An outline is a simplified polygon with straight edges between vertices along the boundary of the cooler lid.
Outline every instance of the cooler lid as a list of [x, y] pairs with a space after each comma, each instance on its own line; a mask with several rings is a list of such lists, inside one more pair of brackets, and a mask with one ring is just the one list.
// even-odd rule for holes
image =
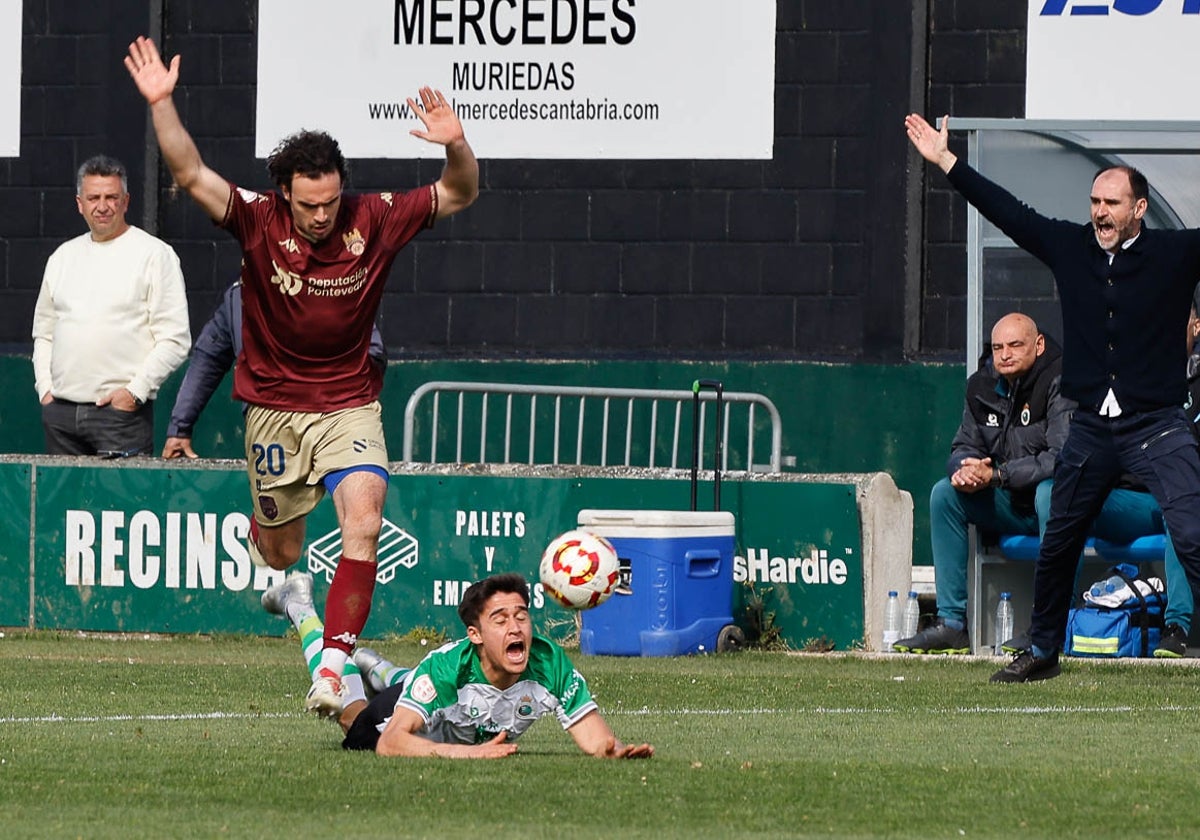
[[620, 533], [666, 529], [676, 532], [684, 532], [698, 536], [733, 534], [735, 521], [732, 512], [720, 511], [627, 510], [607, 510], [585, 509], [578, 512], [577, 522], [579, 527], [595, 530], [603, 536], [616, 536]]

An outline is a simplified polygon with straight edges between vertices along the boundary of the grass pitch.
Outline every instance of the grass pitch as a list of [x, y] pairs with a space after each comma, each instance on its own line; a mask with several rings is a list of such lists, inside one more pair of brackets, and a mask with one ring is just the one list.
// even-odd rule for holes
[[[761, 653], [670, 659], [576, 658], [614, 729], [626, 741], [651, 741], [658, 751], [651, 761], [607, 762], [582, 756], [554, 720], [541, 720], [521, 741], [520, 754], [504, 761], [403, 760], [340, 751], [340, 729], [300, 712], [307, 683], [296, 641], [245, 637], [97, 638], [9, 630], [0, 641], [0, 837], [443, 837], [507, 835], [533, 837], [1107, 837], [1200, 836], [1200, 812], [1193, 801], [1200, 770], [1200, 672], [1193, 662], [1096, 663], [1069, 659], [1061, 678], [1024, 686], [987, 685], [998, 659]], [[376, 646], [400, 663], [416, 662], [423, 650], [412, 643], [378, 642]]]

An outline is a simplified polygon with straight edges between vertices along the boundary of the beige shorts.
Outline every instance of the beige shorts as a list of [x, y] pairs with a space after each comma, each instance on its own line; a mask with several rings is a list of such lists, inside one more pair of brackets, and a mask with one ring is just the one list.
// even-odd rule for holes
[[245, 416], [247, 470], [255, 516], [261, 526], [278, 526], [305, 515], [314, 509], [326, 492], [322, 479], [331, 472], [357, 466], [377, 466], [387, 471], [388, 459], [382, 424], [380, 403], [376, 401], [367, 405], [326, 413], [293, 412], [249, 406]]

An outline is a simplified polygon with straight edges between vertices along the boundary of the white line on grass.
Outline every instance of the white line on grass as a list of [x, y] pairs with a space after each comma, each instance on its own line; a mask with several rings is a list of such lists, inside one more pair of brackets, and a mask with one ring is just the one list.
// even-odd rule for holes
[[[685, 716], [692, 715], [719, 716], [723, 715], [740, 716], [795, 714], [859, 715], [908, 713], [912, 711], [886, 707], [882, 708], [848, 707], [834, 708], [817, 707], [813, 708], [779, 709], [762, 708], [742, 709], [633, 709], [605, 710], [605, 716], [623, 715], [628, 716]], [[970, 707], [925, 710], [934, 713], [967, 715], [974, 714], [1019, 714], [1024, 715], [1159, 712], [1200, 712], [1200, 706], [1167, 705], [1163, 706], [1118, 706], [1106, 707], [1084, 706]]]
[[162, 721], [221, 720], [260, 719], [274, 719], [300, 717], [306, 716], [298, 713], [244, 713], [210, 712], [204, 713], [141, 715], [86, 716], [69, 716], [53, 715], [30, 717], [0, 717], [0, 724], [29, 723], [76, 723], [138, 721]]
[[1198, 706], [1167, 705], [1154, 707], [1146, 706], [1080, 707], [1062, 706], [1032, 707], [972, 707], [955, 709], [956, 713], [967, 714], [974, 713], [987, 714], [1002, 713], [1034, 715], [1038, 714], [1073, 713], [1122, 713], [1145, 712], [1194, 712], [1200, 710]]
[[[895, 708], [839, 707], [832, 708], [816, 707], [788, 709], [756, 708], [742, 709], [701, 709], [689, 708], [667, 709], [609, 709], [604, 712], [606, 716], [672, 717], [677, 716], [768, 716], [789, 714], [868, 715], [910, 714], [910, 710], [900, 710]], [[175, 714], [92, 716], [71, 716], [53, 715], [17, 717], [0, 717], [0, 724], [137, 722], [142, 721], [175, 722], [198, 720], [241, 720], [302, 718], [310, 716], [300, 713], [244, 713], [211, 712]], [[961, 715], [990, 714], [1037, 715], [1104, 714], [1127, 714], [1137, 712], [1183, 712], [1194, 713], [1200, 711], [1200, 706], [1190, 705], [1138, 706], [1106, 706], [959, 707], [951, 709], [931, 709], [924, 712]]]

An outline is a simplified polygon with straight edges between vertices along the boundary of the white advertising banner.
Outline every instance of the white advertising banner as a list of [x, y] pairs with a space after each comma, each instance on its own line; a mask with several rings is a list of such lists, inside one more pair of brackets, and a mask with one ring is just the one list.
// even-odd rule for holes
[[1200, 0], [1029, 0], [1027, 52], [1026, 117], [1031, 119], [1200, 120], [1200, 96], [1196, 81], [1200, 74]]
[[0, 157], [19, 157], [20, 135], [21, 34], [22, 30], [22, 13], [21, 0], [0, 0]]
[[775, 0], [477, 0], [361, 0], [336, 7], [325, 0], [259, 0], [256, 154], [265, 158], [281, 138], [301, 128], [326, 130], [338, 139], [347, 157], [441, 157], [444, 151], [408, 134], [421, 126], [406, 104], [425, 85], [441, 90], [457, 110], [475, 154], [483, 158], [656, 159], [769, 159], [773, 155]]

